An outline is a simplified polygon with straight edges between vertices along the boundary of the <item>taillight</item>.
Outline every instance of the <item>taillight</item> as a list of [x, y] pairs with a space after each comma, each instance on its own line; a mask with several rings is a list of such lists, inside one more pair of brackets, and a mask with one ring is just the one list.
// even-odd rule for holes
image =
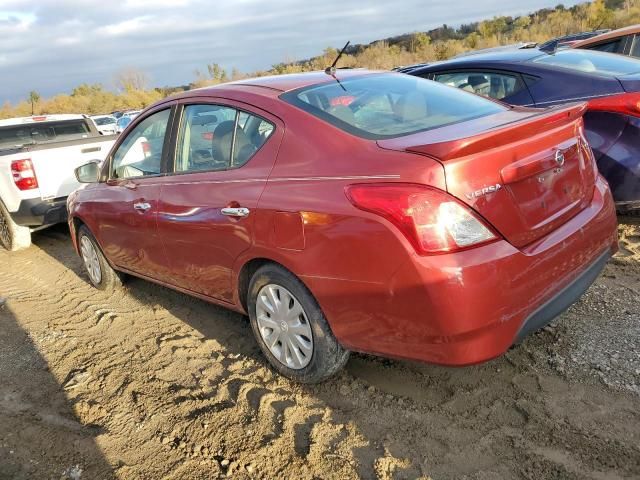
[[412, 184], [359, 184], [346, 187], [347, 197], [357, 208], [377, 214], [387, 219], [397, 227], [413, 245], [417, 252], [424, 255], [458, 251], [497, 240], [497, 235], [469, 208], [444, 191], [427, 186]]
[[631, 92], [633, 93], [628, 93], [592, 99], [588, 103], [588, 109], [592, 111], [605, 111], [609, 112], [620, 113], [637, 117], [640, 117], [640, 92]]
[[25, 159], [21, 160], [15, 160], [11, 162], [11, 171], [13, 178], [15, 184], [19, 190], [29, 190], [38, 188], [38, 183], [32, 163], [30, 159]]

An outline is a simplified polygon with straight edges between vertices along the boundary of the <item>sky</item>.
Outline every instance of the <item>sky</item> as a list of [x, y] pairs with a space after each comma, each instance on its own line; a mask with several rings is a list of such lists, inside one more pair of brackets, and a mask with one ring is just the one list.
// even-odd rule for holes
[[[374, 0], [366, 2], [354, 0], [232, 0], [0, 0], [0, 102], [23, 100], [32, 89], [46, 97], [59, 93], [68, 93], [73, 87], [82, 83], [101, 83], [107, 88], [113, 88], [114, 73], [123, 68], [135, 67], [147, 72], [152, 86], [183, 85], [195, 80], [195, 69], [206, 71], [206, 64], [217, 62], [230, 71], [234, 66], [244, 72], [268, 69], [272, 65], [286, 60], [303, 59], [319, 54], [328, 46], [339, 48], [348, 40], [354, 43], [363, 43], [414, 31], [425, 31], [443, 24], [454, 26], [500, 15], [517, 15], [556, 5], [559, 0]], [[579, 2], [564, 1], [565, 7]]]

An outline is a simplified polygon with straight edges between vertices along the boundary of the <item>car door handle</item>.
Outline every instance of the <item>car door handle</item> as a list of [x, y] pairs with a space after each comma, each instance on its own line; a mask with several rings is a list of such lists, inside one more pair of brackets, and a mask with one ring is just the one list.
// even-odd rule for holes
[[133, 204], [135, 210], [142, 212], [145, 212], [151, 208], [151, 206], [149, 203], [145, 202], [138, 202]]
[[226, 216], [238, 217], [242, 218], [243, 217], [247, 217], [251, 211], [247, 208], [241, 207], [226, 207], [221, 209], [221, 213]]

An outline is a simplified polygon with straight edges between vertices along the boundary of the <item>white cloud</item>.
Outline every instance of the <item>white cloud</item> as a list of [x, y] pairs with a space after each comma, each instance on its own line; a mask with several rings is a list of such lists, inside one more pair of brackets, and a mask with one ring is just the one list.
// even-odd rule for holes
[[144, 29], [146, 22], [152, 17], [146, 16], [145, 16], [135, 18], [104, 26], [97, 29], [97, 33], [100, 35], [121, 36], [137, 32]]
[[193, 2], [190, 0], [126, 0], [123, 5], [128, 8], [149, 8], [153, 9], [162, 8], [171, 8], [189, 6]]
[[[455, 25], [501, 14], [521, 13], [557, 4], [558, 0], [459, 0], [454, 9], [450, 0], [395, 0], [369, 0], [365, 3], [357, 0], [197, 0], [0, 0], [0, 76], [2, 83], [0, 102], [24, 98], [30, 90], [36, 90], [45, 96], [69, 90], [80, 83], [100, 82], [109, 88], [114, 73], [124, 66], [135, 66], [146, 71], [155, 85], [180, 85], [194, 80], [194, 69], [204, 70], [207, 63], [216, 62], [228, 69], [236, 67], [244, 71], [265, 69], [286, 59], [303, 59], [319, 53], [328, 46], [341, 47], [348, 39], [355, 43], [364, 43], [394, 35], [433, 28], [444, 23]], [[565, 4], [576, 4], [578, 0], [568, 0]]]

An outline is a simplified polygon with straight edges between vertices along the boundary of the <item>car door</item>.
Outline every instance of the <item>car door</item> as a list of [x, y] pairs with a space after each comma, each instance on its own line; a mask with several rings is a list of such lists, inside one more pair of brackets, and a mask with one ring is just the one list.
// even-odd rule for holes
[[513, 72], [484, 69], [458, 69], [447, 71], [441, 71], [430, 74], [432, 79], [439, 82], [481, 95], [515, 105], [528, 105], [533, 103], [533, 100], [525, 82], [520, 74]]
[[166, 157], [172, 113], [172, 109], [166, 106], [147, 114], [139, 120], [120, 142], [108, 159], [108, 178], [103, 188], [99, 191], [95, 206], [96, 216], [99, 220], [96, 235], [106, 256], [119, 268], [141, 275], [163, 281], [167, 279], [167, 270], [166, 257], [157, 233], [156, 222], [158, 199], [163, 176], [166, 169]]
[[180, 122], [175, 134], [173, 174], [164, 180], [158, 207], [158, 231], [165, 248], [175, 286], [224, 301], [232, 301], [232, 272], [234, 261], [253, 243], [253, 229], [258, 201], [274, 164], [284, 129], [283, 123], [276, 117], [247, 105], [224, 100], [203, 99], [202, 101], [192, 100], [179, 108]]

